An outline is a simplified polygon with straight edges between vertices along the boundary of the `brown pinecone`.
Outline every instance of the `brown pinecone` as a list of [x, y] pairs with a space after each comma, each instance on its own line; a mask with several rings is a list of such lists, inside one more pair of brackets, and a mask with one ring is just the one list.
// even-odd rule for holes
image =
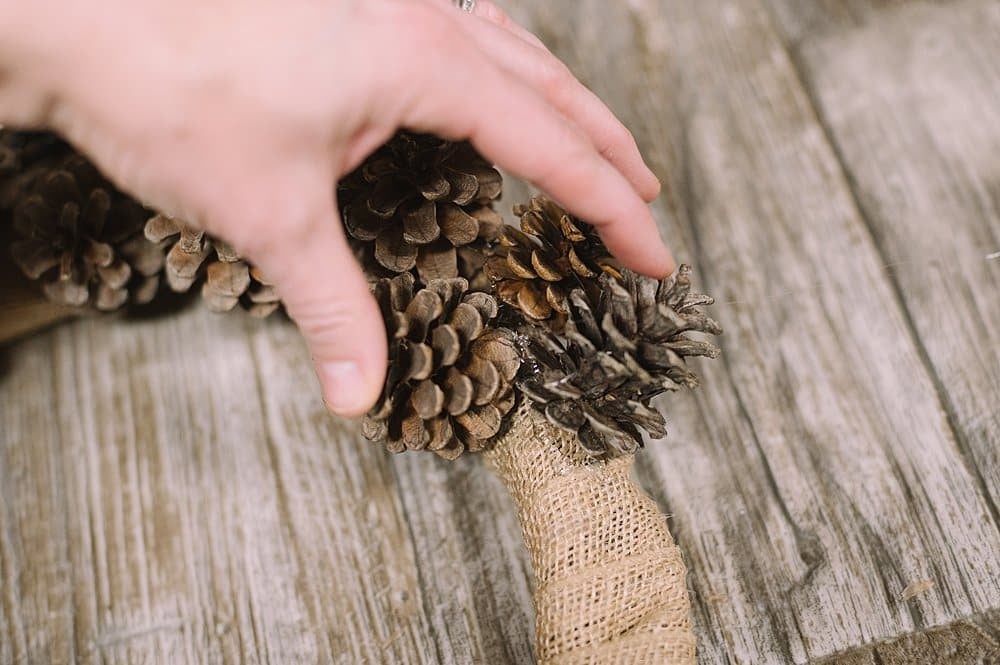
[[17, 199], [32, 182], [42, 168], [48, 168], [72, 154], [72, 148], [56, 135], [49, 132], [19, 131], [8, 129], [0, 129], [0, 209], [8, 211], [12, 209]]
[[363, 434], [370, 440], [383, 442], [392, 453], [410, 449], [428, 449], [447, 459], [454, 459], [464, 451], [481, 451], [500, 430], [504, 419], [514, 406], [515, 396], [512, 384], [521, 362], [510, 330], [490, 326], [498, 311], [497, 301], [483, 292], [469, 292], [466, 280], [461, 278], [432, 280], [416, 291], [413, 274], [404, 273], [393, 278], [383, 278], [374, 284], [374, 294], [385, 320], [389, 342], [389, 370], [381, 400], [364, 419]]
[[280, 307], [280, 299], [275, 289], [257, 268], [249, 265], [228, 245], [181, 221], [162, 214], [149, 218], [145, 225], [145, 235], [151, 242], [169, 244], [164, 272], [169, 286], [174, 292], [186, 292], [198, 281], [202, 282], [201, 293], [206, 305], [212, 310], [218, 312], [231, 311], [238, 303], [253, 316], [261, 318], [268, 316]]
[[0, 177], [5, 179], [18, 172], [20, 164], [20, 156], [18, 147], [12, 139], [17, 135], [9, 130], [0, 130]]
[[569, 316], [561, 336], [538, 325], [527, 325], [519, 338], [525, 364], [517, 384], [526, 398], [555, 425], [577, 434], [582, 447], [593, 456], [605, 456], [632, 452], [642, 445], [640, 426], [656, 439], [667, 435], [663, 415], [649, 404], [651, 399], [662, 392], [697, 386], [697, 377], [686, 367], [685, 356], [717, 357], [719, 349], [709, 342], [690, 339], [685, 333], [700, 332], [718, 336], [722, 332], [717, 323], [699, 309], [714, 302], [711, 297], [690, 293], [690, 267], [683, 264], [672, 277], [659, 281], [624, 270], [622, 283], [607, 274], [600, 279], [602, 290], [597, 301], [590, 299], [581, 288], [569, 293]]
[[551, 200], [540, 196], [533, 198], [528, 206], [518, 205], [513, 211], [520, 217], [520, 231], [512, 227], [505, 227], [493, 255], [486, 260], [485, 271], [494, 283], [497, 295], [506, 303], [514, 307], [529, 319], [544, 322], [553, 330], [561, 330], [569, 312], [568, 295], [573, 289], [582, 288], [591, 299], [597, 296], [600, 275], [607, 274], [621, 279], [621, 267], [608, 251], [592, 227], [574, 218]]
[[63, 305], [79, 307], [88, 306], [104, 311], [116, 310], [127, 303], [144, 304], [153, 299], [159, 288], [159, 274], [164, 261], [162, 248], [146, 240], [142, 233], [143, 223], [148, 214], [141, 205], [119, 192], [83, 156], [71, 154], [55, 161], [36, 164], [18, 178], [17, 186], [10, 191], [15, 239], [10, 248], [14, 261], [26, 276], [41, 283], [43, 292], [50, 300]]
[[475, 262], [469, 263], [470, 252], [463, 259], [456, 249], [473, 247], [480, 250], [496, 237], [503, 225], [502, 219], [489, 205], [501, 195], [501, 175], [466, 142], [452, 143], [432, 136], [400, 132], [371, 156], [356, 170], [342, 180], [338, 187], [338, 198], [347, 231], [356, 243], [366, 246], [362, 250], [366, 270], [377, 277], [415, 271], [422, 282], [462, 276], [475, 284], [487, 285], [485, 279], [477, 279]]

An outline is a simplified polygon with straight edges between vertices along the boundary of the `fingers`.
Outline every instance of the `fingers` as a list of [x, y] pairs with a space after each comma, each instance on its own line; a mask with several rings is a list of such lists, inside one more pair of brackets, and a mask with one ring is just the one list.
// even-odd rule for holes
[[630, 268], [654, 277], [662, 277], [674, 270], [674, 260], [660, 238], [648, 207], [624, 176], [599, 154], [592, 143], [531, 87], [490, 61], [476, 46], [454, 37], [442, 46], [440, 36], [429, 30], [420, 38], [434, 40], [437, 49], [430, 49], [428, 44], [408, 45], [432, 53], [418, 70], [410, 73], [412, 90], [402, 120], [403, 125], [452, 137], [468, 138], [489, 159], [540, 187], [581, 218], [595, 225], [611, 251]]
[[508, 32], [486, 21], [468, 22], [470, 31], [475, 32], [476, 44], [499, 65], [537, 90], [554, 107], [578, 125], [590, 139], [596, 149], [625, 176], [644, 200], [650, 201], [658, 195], [660, 187], [658, 179], [646, 165], [630, 132], [595, 94], [580, 83], [563, 63], [547, 52], [532, 46]]
[[387, 363], [386, 343], [383, 323], [365, 280], [345, 239], [328, 188], [324, 188], [324, 194], [312, 197], [318, 203], [305, 209], [309, 217], [305, 221], [283, 220], [280, 235], [271, 238], [249, 258], [275, 283], [289, 314], [301, 330], [313, 359], [326, 404], [332, 411], [345, 416], [360, 416], [374, 404], [382, 389]]
[[645, 163], [630, 132], [595, 94], [579, 82], [566, 66], [541, 45], [537, 38], [511, 20], [502, 10], [492, 3], [481, 1], [476, 4], [476, 17], [460, 17], [454, 22], [465, 31], [482, 51], [499, 66], [535, 89], [555, 108], [580, 127], [601, 154], [625, 176], [644, 200], [651, 201], [659, 194], [660, 182]]
[[531, 45], [546, 51], [548, 50], [542, 41], [534, 34], [517, 23], [501, 8], [488, 0], [480, 0], [475, 5], [474, 14], [508, 31]]

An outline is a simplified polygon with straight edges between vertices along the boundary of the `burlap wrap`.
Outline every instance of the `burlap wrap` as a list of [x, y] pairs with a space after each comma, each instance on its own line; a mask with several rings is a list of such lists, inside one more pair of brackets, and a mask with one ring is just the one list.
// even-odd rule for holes
[[632, 481], [632, 455], [606, 462], [592, 460], [580, 453], [572, 435], [554, 427], [530, 408], [523, 407], [515, 414], [511, 428], [487, 455], [516, 502], [535, 577], [536, 645], [538, 660], [545, 665], [617, 664], [621, 663], [694, 664], [695, 650], [683, 560], [655, 503]]

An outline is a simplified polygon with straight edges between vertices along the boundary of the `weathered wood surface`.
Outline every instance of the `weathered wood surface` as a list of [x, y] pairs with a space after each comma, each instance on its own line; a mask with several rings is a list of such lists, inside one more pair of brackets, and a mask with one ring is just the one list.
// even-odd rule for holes
[[[825, 2], [522, 0], [505, 3], [620, 113], [670, 190], [656, 209], [677, 256], [694, 263], [700, 282], [721, 301], [715, 312], [726, 329], [723, 362], [701, 364], [705, 385], [697, 394], [668, 400], [672, 438], [647, 449], [639, 476], [664, 508], [687, 559], [702, 663], [1000, 663], [1000, 459], [1000, 261], [985, 258], [1000, 248], [1000, 21], [996, 2]], [[159, 320], [80, 321], [3, 349], [0, 379], [0, 663], [531, 662], [530, 576], [511, 505], [499, 484], [475, 458], [448, 464], [421, 455], [388, 458], [322, 409], [304, 350], [289, 325], [190, 312]]]
[[[674, 441], [649, 451], [647, 480], [674, 514], [675, 535], [688, 554], [704, 662], [803, 662], [977, 615], [985, 628], [965, 650], [970, 659], [997, 656], [1000, 548], [993, 497], [997, 490], [1000, 397], [998, 276], [1000, 265], [985, 258], [997, 248], [998, 90], [993, 2], [866, 10], [856, 2], [848, 20], [818, 4], [790, 2], [775, 8], [752, 2], [633, 3], [615, 10], [585, 1], [574, 18], [566, 3], [546, 3], [530, 10], [536, 25], [545, 27], [549, 42], [616, 106], [677, 194], [679, 221], [667, 233], [723, 302], [725, 365], [706, 367], [705, 388], [688, 409], [675, 405]], [[946, 41], [935, 59], [920, 56], [908, 43], [929, 32]], [[795, 33], [780, 29], [773, 18], [780, 8], [787, 20], [806, 12]], [[924, 140], [888, 142], [881, 128], [914, 134]], [[941, 160], [935, 137], [951, 139], [949, 161]], [[642, 77], [622, 76], [624, 62], [633, 63]], [[920, 277], [929, 265], [940, 266], [938, 275]], [[624, 57], [637, 44], [643, 59]], [[806, 24], [816, 30], [815, 51]], [[932, 92], [922, 76], [938, 81]]]
[[[0, 343], [11, 340], [33, 331], [41, 329], [54, 323], [71, 317], [73, 313], [65, 308], [54, 305], [39, 297], [38, 293], [21, 275], [14, 264], [4, 256], [0, 258], [0, 309], [3, 313], [0, 317]], [[3, 225], [0, 221], [0, 246], [7, 247], [8, 240], [5, 236]]]
[[0, 550], [3, 564], [0, 582], [0, 663], [187, 663], [526, 662], [531, 654], [530, 596], [516, 518], [502, 488], [474, 458], [448, 466], [426, 456], [390, 457], [359, 440], [356, 428], [327, 416], [316, 394], [306, 354], [293, 329], [276, 321], [265, 325], [193, 311], [169, 320], [108, 323], [84, 320], [6, 349], [0, 406]]
[[[947, 6], [915, 5], [896, 8], [867, 22], [860, 29], [830, 34], [804, 44], [795, 52], [824, 124], [849, 171], [851, 190], [883, 260], [890, 265], [889, 276], [957, 441], [997, 520], [1000, 484], [1000, 281], [1000, 141], [1000, 6], [994, 2], [965, 2]], [[979, 362], [969, 363], [970, 350], [976, 350]]]

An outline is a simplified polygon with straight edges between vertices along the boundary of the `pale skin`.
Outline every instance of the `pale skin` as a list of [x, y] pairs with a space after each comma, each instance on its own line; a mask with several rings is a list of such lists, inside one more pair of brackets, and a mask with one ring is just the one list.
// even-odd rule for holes
[[487, 158], [538, 186], [598, 229], [609, 248], [629, 267], [656, 278], [668, 275], [675, 263], [659, 236], [647, 204], [659, 193], [659, 185], [623, 124], [532, 35], [487, 0], [479, 0], [473, 16], [457, 11], [448, 0], [173, 0], [0, 0], [0, 123], [55, 129], [93, 158], [116, 184], [151, 206], [193, 222], [230, 243], [272, 279], [312, 353], [326, 404], [340, 415], [357, 416], [376, 400], [386, 371], [386, 344], [382, 323], [361, 272], [345, 242], [332, 185], [401, 127], [471, 141]]

